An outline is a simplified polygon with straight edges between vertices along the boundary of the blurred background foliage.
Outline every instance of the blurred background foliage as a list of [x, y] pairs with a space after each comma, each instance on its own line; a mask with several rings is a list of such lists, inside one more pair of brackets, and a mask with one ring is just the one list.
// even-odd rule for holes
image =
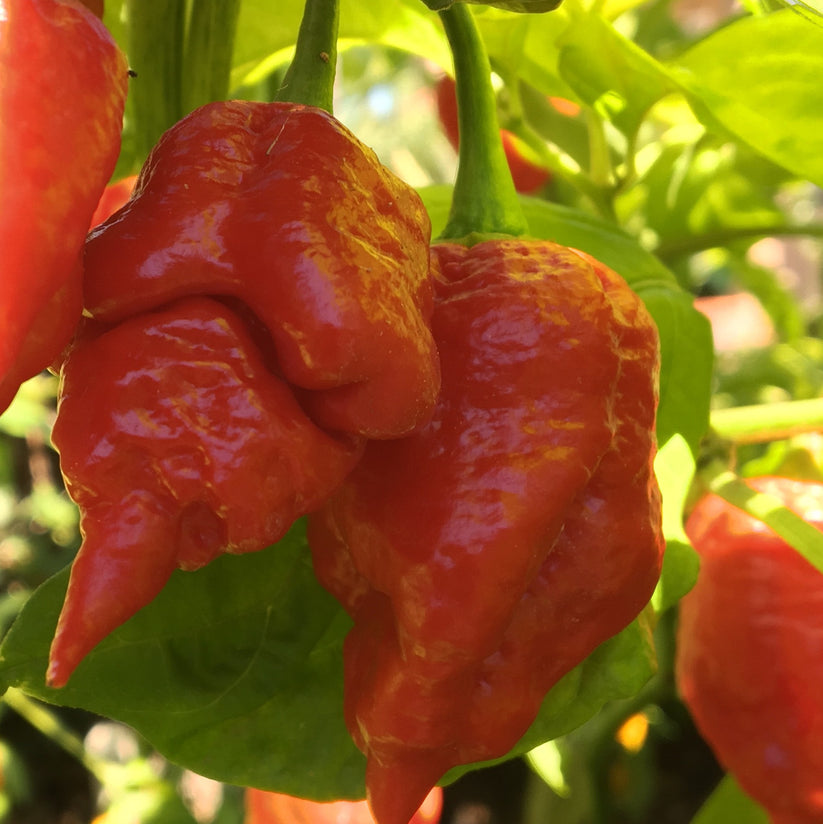
[[[666, 264], [712, 322], [717, 355], [714, 408], [819, 398], [823, 392], [823, 343], [821, 339], [822, 191], [720, 129], [708, 130], [680, 95], [665, 95], [642, 115], [636, 134], [594, 117], [579, 95], [554, 79], [529, 84], [540, 66], [521, 71], [530, 54], [518, 51], [519, 20], [481, 11], [497, 72], [501, 124], [516, 133], [525, 154], [553, 173], [537, 196], [561, 204], [604, 210]], [[637, 700], [609, 708], [574, 733], [538, 749], [529, 758], [464, 777], [448, 790], [443, 824], [536, 824], [543, 821], [688, 823], [723, 776], [675, 695], [665, 651], [672, 646], [668, 618], [656, 628], [661, 671]], [[44, 706], [12, 691], [0, 707], [0, 821], [12, 824], [73, 824], [96, 819], [111, 824], [240, 823], [244, 817], [242, 789], [215, 783], [169, 764], [125, 726], [83, 712]], [[457, 155], [438, 118], [436, 85], [450, 63], [437, 19], [417, 0], [390, 6], [391, 22], [381, 18], [376, 4], [358, 19], [344, 10], [335, 113], [400, 176], [418, 188], [453, 182]], [[4, 633], [32, 591], [71, 560], [79, 545], [77, 510], [63, 491], [57, 458], [48, 440], [55, 407], [56, 378], [44, 375], [27, 383], [0, 422], [0, 629]], [[674, 61], [698, 41], [748, 12], [732, 0], [607, 0], [595, 4], [614, 29], [657, 60]], [[233, 62], [232, 95], [269, 100], [281, 82], [299, 20], [299, 3], [287, 4], [276, 25], [254, 30], [255, 16], [268, 4], [262, 0], [244, 0]], [[736, 447], [736, 461], [741, 474], [776, 472], [819, 478], [823, 447], [820, 436], [806, 433], [772, 443]], [[592, 157], [592, 141], [601, 141], [614, 165], [603, 173], [616, 174], [609, 204], [591, 204], [568, 170], [584, 168]], [[694, 821], [762, 822], [762, 814], [727, 781]], [[131, 109], [118, 176], [137, 170], [144, 154]], [[124, 44], [129, 3], [110, 2], [105, 20]], [[574, 104], [566, 109], [552, 102], [547, 91]], [[789, 226], [817, 226], [816, 232], [785, 230]], [[651, 73], [647, 82], [666, 82]]]

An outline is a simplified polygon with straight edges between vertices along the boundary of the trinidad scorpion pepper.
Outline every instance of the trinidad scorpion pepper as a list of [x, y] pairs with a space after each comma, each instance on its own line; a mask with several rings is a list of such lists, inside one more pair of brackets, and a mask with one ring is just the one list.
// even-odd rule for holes
[[429, 420], [439, 389], [439, 360], [428, 323], [432, 308], [428, 245], [431, 225], [417, 194], [380, 165], [373, 154], [325, 110], [293, 103], [224, 102], [203, 106], [168, 131], [149, 155], [130, 201], [90, 235], [86, 246], [85, 307], [89, 320], [63, 362], [57, 420], [53, 434], [69, 491], [80, 506], [83, 543], [75, 562], [51, 653], [49, 683], [59, 687], [92, 647], [158, 593], [176, 567], [193, 570], [223, 552], [251, 552], [279, 540], [295, 518], [315, 509], [353, 467], [366, 439], [405, 436]]
[[[698, 501], [687, 522], [686, 531], [702, 559], [696, 587], [680, 602], [676, 666], [677, 684], [697, 726], [724, 766], [734, 774], [743, 789], [766, 808], [775, 824], [815, 824], [823, 819], [823, 694], [819, 683], [823, 661], [823, 575], [765, 524], [713, 494]], [[823, 532], [823, 484], [769, 477], [746, 481], [754, 490], [772, 495]]]
[[4, 197], [0, 226], [0, 329], [0, 413], [9, 405], [21, 382], [49, 366], [70, 340], [81, 313], [82, 248], [92, 214], [118, 157], [127, 82], [127, 62], [104, 26], [92, 13], [75, 0], [0, 0], [0, 184]]
[[432, 326], [441, 358], [442, 390], [432, 421], [408, 438], [367, 444], [362, 459], [320, 511], [309, 517], [309, 539], [318, 578], [343, 604], [355, 623], [345, 642], [345, 716], [351, 735], [368, 758], [366, 780], [370, 803], [380, 824], [404, 824], [432, 785], [452, 766], [500, 757], [509, 751], [532, 723], [548, 690], [606, 639], [623, 629], [645, 606], [657, 581], [662, 557], [660, 498], [652, 469], [659, 360], [657, 331], [642, 303], [619, 276], [585, 254], [550, 243], [499, 237], [519, 232], [521, 216], [496, 129], [488, 63], [467, 9], [456, 5], [442, 15], [454, 50], [461, 117], [477, 125], [462, 144], [454, 205], [446, 237], [469, 238], [462, 243], [437, 242], [432, 250], [435, 303]]

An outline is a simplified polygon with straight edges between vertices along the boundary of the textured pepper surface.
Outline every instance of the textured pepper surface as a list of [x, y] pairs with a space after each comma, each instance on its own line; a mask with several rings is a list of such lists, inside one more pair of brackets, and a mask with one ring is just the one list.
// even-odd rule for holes
[[53, 436], [70, 493], [81, 509], [82, 546], [73, 564], [68, 594], [52, 646], [50, 682], [58, 686], [92, 647], [158, 594], [175, 568], [198, 569], [224, 552], [240, 553], [260, 549], [282, 538], [295, 519], [317, 507], [352, 467], [361, 450], [362, 438], [329, 434], [307, 418], [287, 384], [270, 371], [243, 320], [223, 305], [209, 298], [188, 298], [156, 312], [142, 314], [102, 333], [81, 336], [70, 351], [62, 367], [59, 408]]
[[486, 241], [470, 248], [446, 243], [432, 248], [438, 274], [433, 328], [441, 356], [443, 387], [434, 418], [421, 432], [402, 440], [368, 444], [364, 457], [324, 508], [309, 520], [309, 537], [318, 578], [350, 612], [355, 622], [345, 644], [345, 713], [350, 732], [368, 759], [366, 787], [379, 824], [403, 824], [429, 789], [450, 767], [505, 755], [531, 724], [547, 691], [602, 642], [625, 627], [647, 603], [658, 577], [662, 550], [659, 494], [652, 472], [658, 348], [656, 328], [639, 300], [616, 274], [583, 255], [548, 242]]
[[315, 420], [330, 428], [359, 432], [369, 437], [394, 437], [411, 431], [431, 415], [439, 387], [437, 352], [427, 323], [432, 307], [428, 254], [430, 222], [417, 193], [379, 164], [374, 154], [328, 113], [316, 108], [287, 103], [231, 101], [205, 105], [174, 126], [160, 140], [141, 173], [131, 200], [115, 218], [93, 232], [86, 247], [85, 307], [91, 316], [108, 324], [182, 296], [197, 294], [233, 296], [244, 302], [262, 322], [276, 345], [279, 368], [290, 383], [306, 391], [303, 401]]
[[9, 405], [21, 382], [44, 370], [68, 343], [81, 314], [81, 255], [91, 216], [118, 157], [127, 82], [127, 65], [124, 57], [101, 22], [82, 5], [71, 0], [0, 0], [0, 189], [3, 193], [0, 233], [0, 413]]
[[[676, 667], [678, 686], [699, 730], [724, 766], [734, 774], [742, 788], [766, 808], [775, 824], [814, 824], [823, 820], [823, 717], [823, 575], [764, 524], [712, 494], [700, 500], [687, 521], [686, 531], [702, 559], [697, 585], [680, 603]], [[823, 531], [823, 484], [768, 477], [747, 481], [754, 489], [774, 496], [818, 529]]]
[[[69, 492], [80, 507], [83, 544], [75, 563], [51, 655], [49, 681], [60, 686], [90, 648], [158, 594], [174, 568], [194, 569], [221, 553], [260, 550], [280, 538], [296, 518], [319, 507], [353, 465], [366, 439], [404, 436], [430, 419], [440, 386], [439, 358], [428, 322], [434, 305], [429, 270], [430, 221], [416, 193], [380, 165], [374, 155], [332, 117], [319, 109], [284, 103], [223, 102], [203, 106], [168, 131], [151, 154], [127, 203], [88, 236], [85, 259], [86, 330], [65, 358], [54, 439]], [[188, 317], [190, 299], [205, 300], [196, 319]]]

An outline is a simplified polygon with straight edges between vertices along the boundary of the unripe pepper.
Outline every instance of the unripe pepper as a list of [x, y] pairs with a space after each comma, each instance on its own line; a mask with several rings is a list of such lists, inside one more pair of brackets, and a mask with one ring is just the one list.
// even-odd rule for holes
[[67, 344], [81, 315], [81, 252], [92, 214], [118, 157], [127, 82], [127, 61], [101, 22], [84, 6], [73, 0], [0, 0], [0, 189], [4, 193], [0, 221], [0, 329], [0, 413], [9, 405], [21, 382], [44, 370]]
[[548, 689], [605, 640], [625, 627], [648, 601], [658, 576], [662, 550], [659, 496], [652, 472], [658, 353], [656, 330], [638, 298], [608, 269], [556, 244], [513, 240], [483, 242], [469, 248], [452, 243], [432, 248], [439, 273], [433, 328], [441, 354], [444, 387], [432, 422], [418, 434], [396, 441], [369, 444], [359, 464], [319, 514], [310, 518], [309, 537], [318, 577], [351, 613], [356, 625], [345, 642], [346, 720], [356, 742], [368, 757], [367, 787], [380, 824], [404, 822], [426, 791], [452, 766], [503, 756], [530, 726]]
[[[714, 494], [699, 500], [686, 523], [686, 532], [702, 559], [697, 584], [680, 602], [676, 665], [678, 687], [700, 731], [721, 762], [735, 776], [742, 788], [767, 809], [775, 824], [816, 824], [823, 820], [823, 695], [819, 679], [823, 668], [823, 575], [766, 525]], [[753, 489], [773, 496], [823, 532], [823, 484], [773, 477], [746, 480]]]

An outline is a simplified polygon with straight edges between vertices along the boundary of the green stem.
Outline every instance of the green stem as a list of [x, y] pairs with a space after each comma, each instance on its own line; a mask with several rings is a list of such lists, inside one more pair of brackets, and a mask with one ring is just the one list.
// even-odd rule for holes
[[823, 572], [823, 533], [788, 508], [776, 497], [755, 491], [721, 462], [709, 466], [701, 472], [701, 476], [707, 483], [710, 491], [768, 526], [819, 571]]
[[182, 68], [182, 102], [184, 111], [188, 112], [206, 103], [225, 99], [228, 95], [234, 42], [241, 0], [193, 0], [191, 8], [185, 47], [185, 57]]
[[605, 125], [603, 120], [593, 109], [586, 107], [586, 115], [589, 137], [589, 175], [591, 179], [598, 187], [605, 189], [612, 185], [613, 181], [610, 153], [605, 131]]
[[777, 224], [748, 227], [731, 227], [700, 235], [663, 242], [653, 251], [660, 259], [673, 259], [726, 245], [737, 240], [753, 240], [766, 237], [783, 236], [800, 236], [823, 237], [823, 224], [795, 225]]
[[803, 433], [823, 431], [823, 399], [803, 400], [714, 410], [711, 415], [711, 425], [716, 434], [737, 444], [763, 443], [787, 438]]
[[181, 97], [181, 84], [186, 14], [186, 0], [126, 0], [125, 9], [128, 28], [128, 49], [130, 68], [137, 74], [130, 83], [128, 102], [127, 120], [133, 125], [137, 155], [141, 163], [163, 133], [184, 115]]
[[333, 96], [337, 51], [337, 38], [339, 19], [339, 0], [306, 0], [305, 6], [297, 41], [295, 55], [276, 98], [279, 101], [305, 104], [321, 108], [331, 114], [333, 110]]
[[5, 703], [50, 740], [79, 761], [105, 787], [109, 782], [112, 765], [102, 762], [89, 754], [80, 738], [69, 730], [65, 726], [56, 715], [15, 688], [9, 688], [3, 696]]
[[518, 236], [526, 234], [527, 226], [511, 176], [500, 137], [495, 98], [491, 82], [491, 69], [485, 48], [471, 13], [464, 4], [458, 3], [440, 14], [453, 54], [457, 92], [460, 141], [458, 169], [451, 211], [447, 225], [440, 239], [478, 240], [477, 235], [496, 236], [503, 235]]

